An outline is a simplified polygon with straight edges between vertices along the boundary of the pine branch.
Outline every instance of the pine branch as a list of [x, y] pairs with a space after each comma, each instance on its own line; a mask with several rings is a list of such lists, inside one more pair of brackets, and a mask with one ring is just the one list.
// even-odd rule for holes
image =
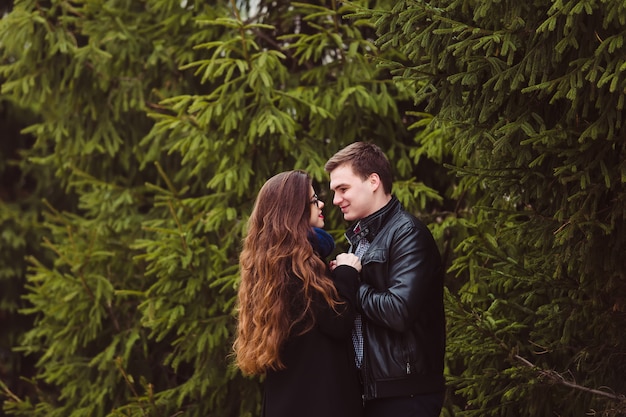
[[597, 389], [587, 387], [580, 385], [573, 381], [569, 381], [559, 373], [553, 370], [546, 370], [541, 368], [519, 355], [516, 354], [512, 356], [525, 366], [530, 368], [537, 372], [542, 377], [547, 378], [550, 382], [580, 391], [589, 393], [595, 395], [602, 396], [626, 405], [626, 394], [615, 394]]
[[[551, 382], [560, 385], [576, 390], [604, 397], [625, 405], [626, 405], [626, 394], [615, 394], [600, 390], [583, 386], [578, 384], [574, 381], [569, 381], [559, 373], [553, 370], [548, 370], [541, 368], [525, 358], [516, 353], [511, 356], [525, 366], [537, 372], [540, 377], [547, 379]], [[493, 332], [481, 326], [482, 318], [476, 311], [470, 313], [477, 319], [474, 323], [475, 328], [485, 336], [490, 338], [496, 342], [501, 348], [509, 353], [517, 351], [517, 349], [509, 347], [507, 343], [499, 337]]]
[[235, 0], [230, 0], [231, 5], [232, 5], [235, 16], [239, 24], [239, 32], [241, 37], [242, 47], [242, 52], [246, 61], [252, 67], [252, 63], [249, 55], [248, 50], [246, 43], [246, 39], [244, 27], [244, 23], [240, 15], [239, 10], [236, 4]]
[[5, 396], [6, 396], [15, 402], [19, 403], [23, 402], [22, 401], [17, 395], [12, 392], [4, 382], [5, 381], [0, 380], [0, 387]]

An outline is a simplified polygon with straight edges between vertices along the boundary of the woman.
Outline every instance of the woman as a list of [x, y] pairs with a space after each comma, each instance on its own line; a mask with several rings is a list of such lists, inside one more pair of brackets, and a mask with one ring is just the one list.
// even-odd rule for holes
[[351, 254], [339, 254], [336, 259], [337, 266], [331, 274], [324, 260], [334, 249], [333, 238], [321, 229], [325, 225], [322, 211], [324, 204], [315, 194], [310, 177], [304, 171], [287, 171], [270, 178], [260, 190], [248, 226], [248, 231], [240, 257], [241, 283], [239, 290], [238, 332], [234, 347], [237, 364], [246, 375], [266, 375], [264, 383], [263, 417], [349, 417], [363, 415], [359, 380], [354, 365], [354, 354], [350, 344], [360, 265], [357, 257]]

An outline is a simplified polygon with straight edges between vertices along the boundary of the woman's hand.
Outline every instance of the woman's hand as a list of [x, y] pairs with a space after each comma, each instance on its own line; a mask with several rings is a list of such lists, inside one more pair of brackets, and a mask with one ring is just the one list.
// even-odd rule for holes
[[359, 272], [361, 272], [362, 267], [361, 263], [359, 259], [356, 255], [348, 253], [341, 253], [337, 255], [335, 260], [330, 262], [330, 267], [332, 271], [334, 269], [338, 266], [342, 265], [346, 265], [350, 266], [354, 268]]

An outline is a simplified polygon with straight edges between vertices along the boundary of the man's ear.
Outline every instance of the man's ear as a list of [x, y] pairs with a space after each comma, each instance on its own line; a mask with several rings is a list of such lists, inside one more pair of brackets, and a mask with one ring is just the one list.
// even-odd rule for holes
[[382, 187], [382, 183], [380, 178], [378, 174], [377, 173], [373, 173], [368, 177], [368, 181], [371, 187], [374, 192], [378, 190], [378, 189]]

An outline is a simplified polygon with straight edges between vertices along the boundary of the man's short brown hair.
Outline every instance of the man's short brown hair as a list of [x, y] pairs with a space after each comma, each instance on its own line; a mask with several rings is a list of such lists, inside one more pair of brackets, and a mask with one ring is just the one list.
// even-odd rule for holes
[[375, 144], [363, 142], [355, 142], [341, 149], [330, 158], [325, 165], [325, 170], [330, 173], [341, 165], [350, 165], [354, 173], [365, 181], [371, 174], [375, 173], [380, 177], [385, 193], [390, 194], [392, 190], [393, 177], [389, 161], [383, 151]]

